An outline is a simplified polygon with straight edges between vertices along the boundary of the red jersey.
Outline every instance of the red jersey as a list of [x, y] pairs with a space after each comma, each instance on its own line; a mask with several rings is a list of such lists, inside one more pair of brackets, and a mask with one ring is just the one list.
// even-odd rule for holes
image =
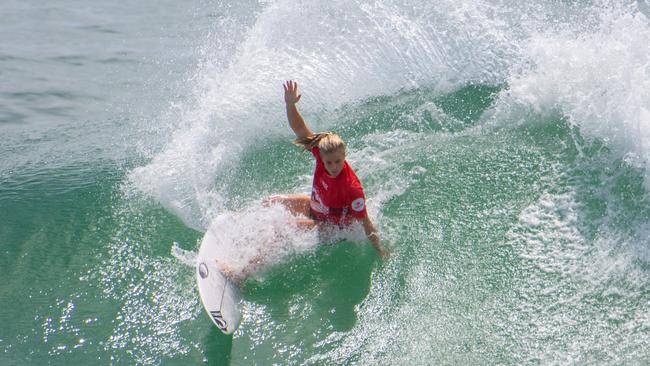
[[310, 204], [312, 216], [317, 220], [338, 224], [346, 224], [350, 222], [352, 218], [362, 218], [367, 215], [364, 192], [360, 182], [350, 165], [345, 160], [343, 170], [334, 178], [328, 174], [319, 152], [319, 148], [315, 147], [311, 151], [316, 159], [316, 165], [315, 169]]

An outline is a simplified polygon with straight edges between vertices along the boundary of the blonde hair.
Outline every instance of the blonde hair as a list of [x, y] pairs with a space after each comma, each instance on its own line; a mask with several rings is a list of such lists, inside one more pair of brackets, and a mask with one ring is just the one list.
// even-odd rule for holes
[[322, 154], [327, 154], [336, 151], [340, 149], [345, 153], [346, 149], [346, 145], [340, 136], [334, 133], [330, 132], [321, 132], [323, 133], [318, 133], [311, 136], [307, 137], [298, 138], [294, 140], [294, 144], [301, 146], [308, 150], [310, 150], [317, 146]]

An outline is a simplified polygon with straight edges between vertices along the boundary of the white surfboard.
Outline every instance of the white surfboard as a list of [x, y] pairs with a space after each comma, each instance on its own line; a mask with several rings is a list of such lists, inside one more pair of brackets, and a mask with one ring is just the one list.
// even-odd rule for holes
[[214, 324], [225, 334], [232, 334], [239, 326], [241, 319], [241, 294], [237, 286], [230, 280], [217, 268], [216, 259], [219, 258], [220, 248], [220, 243], [216, 235], [214, 225], [206, 233], [202, 240], [197, 258], [197, 280], [201, 301], [207, 313]]

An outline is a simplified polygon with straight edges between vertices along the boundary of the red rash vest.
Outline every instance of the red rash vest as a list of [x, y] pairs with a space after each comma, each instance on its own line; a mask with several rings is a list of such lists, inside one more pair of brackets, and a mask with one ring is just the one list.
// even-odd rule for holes
[[323, 161], [320, 155], [318, 147], [314, 147], [311, 151], [316, 159], [316, 164], [310, 202], [311, 212], [315, 220], [330, 222], [336, 224], [349, 224], [353, 218], [363, 218], [367, 215], [364, 192], [360, 182], [350, 165], [345, 160], [343, 170], [334, 178], [328, 174]]

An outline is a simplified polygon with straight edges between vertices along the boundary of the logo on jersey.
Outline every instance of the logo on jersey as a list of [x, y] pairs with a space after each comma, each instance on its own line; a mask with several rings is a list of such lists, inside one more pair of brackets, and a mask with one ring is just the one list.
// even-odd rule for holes
[[329, 212], [329, 207], [328, 207], [323, 204], [322, 205], [321, 199], [316, 189], [312, 189], [312, 195], [310, 201], [310, 207], [316, 212], [324, 214], [328, 214]]
[[321, 179], [321, 183], [326, 191], [327, 189], [328, 191], [328, 186], [326, 182], [325, 181]]
[[351, 204], [352, 209], [357, 212], [360, 212], [364, 210], [365, 206], [365, 200], [362, 198], [356, 198]]

